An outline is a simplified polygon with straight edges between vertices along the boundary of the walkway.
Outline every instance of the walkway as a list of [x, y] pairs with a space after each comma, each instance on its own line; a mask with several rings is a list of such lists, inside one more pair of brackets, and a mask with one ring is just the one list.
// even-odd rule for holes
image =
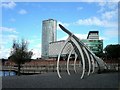
[[90, 77], [86, 76], [84, 79], [80, 79], [80, 75], [81, 76], [79, 73], [75, 74], [71, 73], [73, 74], [69, 76], [67, 73], [64, 73], [60, 74], [64, 77], [62, 79], [58, 78], [57, 74], [56, 72], [52, 72], [52, 73], [41, 74], [33, 75], [27, 75], [19, 76], [19, 77], [17, 76], [3, 77], [3, 83], [2, 81], [3, 87], [4, 88], [116, 88], [120, 87], [118, 84], [118, 72], [110, 72], [99, 74], [95, 73], [95, 74], [88, 76]]

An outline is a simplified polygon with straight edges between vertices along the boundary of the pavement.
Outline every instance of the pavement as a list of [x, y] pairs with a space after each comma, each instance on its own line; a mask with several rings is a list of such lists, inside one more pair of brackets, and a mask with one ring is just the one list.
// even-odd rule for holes
[[120, 74], [117, 73], [119, 72], [107, 72], [99, 74], [95, 73], [90, 75], [90, 76], [85, 75], [84, 79], [80, 79], [81, 73], [71, 73], [71, 75], [68, 75], [66, 72], [62, 73], [61, 74], [62, 78], [61, 79], [59, 78], [58, 77], [56, 72], [50, 72], [52, 73], [39, 74], [33, 75], [29, 75], [13, 76], [7, 76], [2, 78], [2, 86], [3, 90], [6, 88], [116, 88], [118, 90], [118, 87], [120, 90], [120, 85], [119, 81], [120, 77], [119, 79]]

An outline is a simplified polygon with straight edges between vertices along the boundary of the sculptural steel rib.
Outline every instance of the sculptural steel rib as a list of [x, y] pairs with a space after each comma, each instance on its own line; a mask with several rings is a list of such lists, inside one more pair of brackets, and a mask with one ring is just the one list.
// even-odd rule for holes
[[77, 55], [75, 51], [75, 55], [74, 64], [74, 71], [76, 74], [76, 65]]
[[[73, 47], [73, 50], [71, 50], [68, 57], [67, 62], [67, 71], [70, 76], [69, 67], [69, 60], [72, 52], [74, 49], [75, 53], [74, 68], [75, 73], [76, 71], [75, 65], [76, 63], [76, 59], [78, 58], [80, 59], [81, 57], [82, 61], [81, 64], [82, 62], [82, 72], [81, 79], [84, 77], [85, 73], [85, 69], [88, 69], [88, 75], [89, 75], [91, 71], [91, 66], [92, 68], [92, 73], [94, 72], [95, 66], [95, 60], [97, 63], [99, 68], [99, 72], [100, 70], [104, 70], [106, 66], [106, 65], [103, 60], [99, 58], [88, 49], [86, 45], [85, 47], [85, 44], [80, 41], [76, 36], [66, 29], [61, 25], [59, 23], [60, 28], [69, 35], [68, 39], [66, 40], [62, 48], [61, 49], [61, 50], [58, 56], [57, 63], [57, 73], [60, 79], [61, 77], [61, 76], [59, 72], [59, 65], [60, 57], [62, 53], [63, 50], [67, 44], [67, 43], [71, 43]], [[83, 57], [85, 57], [84, 54], [86, 54], [87, 60]]]
[[72, 48], [68, 56], [67, 63], [67, 71], [68, 75], [70, 75], [69, 68], [69, 63], [70, 57], [74, 49], [75, 48]]
[[93, 57], [94, 56], [90, 55], [92, 64], [92, 73], [94, 73], [95, 66], [94, 62], [95, 63], [93, 59]]
[[91, 63], [90, 58], [86, 49], [83, 47], [83, 49], [87, 57], [88, 61], [89, 65], [88, 63], [89, 67], [88, 74], [89, 76], [91, 69]]
[[78, 54], [79, 58], [81, 55], [82, 60], [82, 70], [83, 68], [82, 72], [81, 79], [84, 77], [85, 71], [85, 60], [81, 46], [79, 46], [78, 42], [72, 37], [71, 36], [71, 40], [77, 48], [80, 54], [79, 56]]
[[69, 41], [71, 37], [70, 35], [67, 40], [65, 42], [62, 48], [61, 49], [61, 50], [58, 56], [57, 63], [57, 73], [59, 77], [60, 79], [61, 77], [59, 70], [59, 63], [61, 54], [63, 51], [65, 47]]

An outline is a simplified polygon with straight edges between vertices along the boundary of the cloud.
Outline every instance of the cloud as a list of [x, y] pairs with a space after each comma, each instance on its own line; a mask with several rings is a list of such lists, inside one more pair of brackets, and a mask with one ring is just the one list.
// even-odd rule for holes
[[29, 39], [27, 40], [29, 44], [30, 45], [29, 50], [32, 50], [33, 54], [32, 59], [40, 58], [41, 56], [41, 46], [40, 39], [37, 39], [40, 37], [33, 36], [32, 39]]
[[15, 40], [19, 37], [16, 35], [8, 35], [7, 38], [9, 38], [10, 41]]
[[100, 36], [99, 39], [102, 40], [109, 40], [108, 37]]
[[[13, 40], [18, 40], [18, 36], [16, 35], [11, 35], [13, 34], [9, 35], [3, 35], [2, 37], [2, 41], [4, 42], [0, 42], [0, 46], [1, 44], [0, 49], [0, 56], [1, 54], [0, 58], [6, 58], [7, 59], [9, 57], [10, 53]], [[29, 40], [27, 40], [30, 44], [32, 47], [28, 47], [28, 50], [32, 50], [33, 54], [32, 60], [33, 59], [40, 58], [41, 56], [41, 44], [37, 44], [36, 41], [35, 39], [35, 41], [31, 40], [32, 41]], [[7, 49], [6, 47], [7, 45]], [[32, 45], [31, 43], [32, 42]], [[35, 45], [35, 43], [36, 43], [36, 44]], [[8, 45], [9, 45], [9, 46], [8, 47]]]
[[28, 43], [30, 44], [36, 42], [32, 39], [27, 40]]
[[119, 2], [119, 0], [78, 0], [81, 2]]
[[41, 44], [38, 44], [34, 47], [38, 48], [41, 48]]
[[18, 38], [18, 36], [13, 34], [8, 34], [10, 35], [2, 35], [2, 41], [1, 45], [6, 46], [6, 45], [9, 46], [12, 42], [13, 40], [17, 40]]
[[76, 24], [81, 25], [97, 25], [98, 26], [102, 24], [100, 20], [96, 17], [91, 17], [93, 18], [80, 19], [76, 22]]
[[34, 48], [32, 50], [33, 54], [32, 59], [40, 58], [41, 56], [41, 44], [38, 44], [32, 47]]
[[2, 27], [0, 27], [0, 31], [11, 33], [13, 33], [17, 34], [18, 33], [15, 28]]
[[102, 19], [107, 19], [108, 20], [117, 18], [118, 12], [117, 8], [116, 10], [110, 11], [108, 11], [102, 14]]
[[[78, 37], [80, 39], [87, 39], [87, 34], [75, 34], [77, 33], [73, 34]], [[69, 35], [65, 36], [61, 38], [58, 39], [58, 41], [61, 40], [65, 40], [69, 37], [67, 36]]]
[[62, 37], [58, 39], [58, 41], [62, 40], [66, 40], [68, 38], [68, 34], [67, 36]]
[[32, 59], [40, 58], [41, 56], [41, 49], [35, 48], [32, 50], [33, 54]]
[[27, 11], [25, 9], [21, 9], [18, 13], [22, 15], [27, 14]]
[[105, 7], [107, 2], [100, 2], [99, 1], [98, 6], [100, 6], [100, 9], [96, 12], [100, 13], [104, 11], [105, 11], [106, 8]]
[[[9, 57], [11, 49], [10, 51], [10, 47], [12, 47], [9, 45], [12, 45], [12, 41], [17, 39], [19, 37], [17, 35], [13, 35], [19, 33], [13, 28], [1, 27], [0, 26], [0, 31], [7, 33], [5, 34], [0, 34], [0, 38], [2, 38], [1, 42], [0, 43], [0, 49], [1, 47], [0, 54], [0, 58], [6, 58], [7, 59]], [[8, 47], [9, 47], [9, 48], [8, 49]]]
[[[0, 45], [0, 59], [3, 58], [7, 59], [10, 55], [11, 48], [5, 48], [3, 44], [1, 47]], [[41, 56], [41, 45], [40, 44], [38, 45], [32, 49], [33, 54], [32, 59], [40, 58]], [[10, 37], [11, 37], [11, 36], [10, 35]], [[14, 37], [14, 36], [13, 35], [13, 37]], [[39, 47], [39, 45], [40, 45], [40, 46]]]
[[80, 39], [87, 39], [87, 34], [75, 34], [75, 36], [76, 36]]
[[112, 22], [105, 20], [100, 19], [96, 17], [90, 17], [92, 18], [80, 19], [79, 20], [75, 22], [75, 24], [80, 25], [86, 25], [84, 26], [89, 25], [97, 26], [104, 27], [116, 27], [117, 26], [117, 22]]
[[15, 4], [12, 0], [11, 2], [5, 2], [3, 3], [2, 1], [1, 5], [3, 8], [7, 8], [12, 9], [16, 6], [16, 2]]
[[115, 29], [109, 30], [111, 29], [105, 31], [105, 35], [111, 38], [112, 37], [118, 37], [118, 30], [113, 30]]
[[106, 5], [107, 2], [99, 2], [98, 5], [102, 7]]
[[6, 48], [2, 47], [0, 51], [0, 59], [3, 58], [7, 59], [10, 55], [10, 53], [11, 49]]
[[100, 6], [100, 9], [96, 12], [101, 13], [107, 10], [116, 10], [114, 9], [118, 8], [118, 2], [98, 2], [98, 6]]
[[111, 2], [113, 3], [110, 2], [108, 3], [107, 4], [108, 8], [112, 10], [116, 9], [117, 7], [118, 9], [118, 2]]
[[84, 8], [82, 7], [77, 7], [77, 10], [82, 10]]

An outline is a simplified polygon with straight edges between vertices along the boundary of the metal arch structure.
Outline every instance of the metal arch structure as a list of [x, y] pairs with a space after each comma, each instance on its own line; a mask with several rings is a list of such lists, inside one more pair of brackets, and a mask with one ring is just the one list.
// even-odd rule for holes
[[96, 62], [99, 69], [98, 70], [99, 72], [107, 68], [107, 66], [105, 62], [101, 59], [98, 57], [88, 49], [86, 45], [78, 39], [75, 35], [65, 28], [60, 24], [59, 23], [59, 27], [65, 32], [66, 32], [69, 36], [65, 42], [59, 53], [57, 61], [57, 73], [59, 78], [62, 78], [60, 74], [59, 67], [59, 65], [60, 57], [64, 49], [68, 43], [71, 43], [72, 45], [72, 47], [69, 53], [67, 60], [67, 71], [68, 75], [70, 75], [69, 68], [69, 60], [72, 53], [74, 50], [75, 55], [74, 64], [74, 70], [76, 74], [76, 62], [77, 58], [81, 59], [80, 63], [82, 64], [82, 72], [81, 79], [84, 77], [85, 73], [86, 70], [88, 72], [87, 75], [90, 75], [90, 73], [94, 73], [95, 69], [95, 62]]

